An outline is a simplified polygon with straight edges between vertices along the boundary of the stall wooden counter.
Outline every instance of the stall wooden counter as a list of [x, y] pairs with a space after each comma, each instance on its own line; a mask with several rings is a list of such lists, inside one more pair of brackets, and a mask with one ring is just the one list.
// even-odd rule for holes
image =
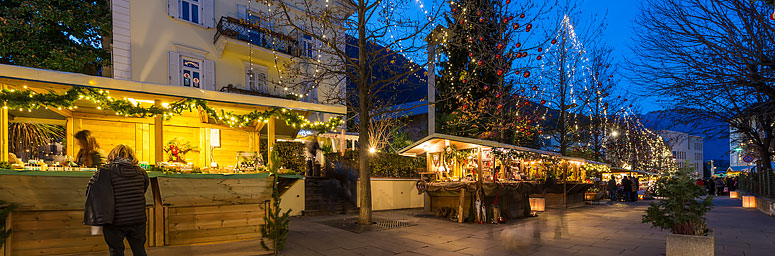
[[[267, 173], [243, 174], [166, 174], [150, 171], [151, 185], [146, 193], [147, 235], [146, 245], [151, 253], [155, 247], [260, 239], [261, 235], [259, 228], [264, 222], [267, 206], [271, 199], [271, 187], [272, 177]], [[56, 255], [79, 254], [108, 251], [102, 235], [90, 235], [90, 227], [82, 224], [86, 185], [94, 172], [76, 171], [24, 171], [0, 169], [0, 200], [19, 205], [7, 221], [13, 232], [1, 255]], [[296, 175], [281, 175], [281, 183], [290, 184], [302, 178]], [[258, 254], [262, 248], [255, 248]]]

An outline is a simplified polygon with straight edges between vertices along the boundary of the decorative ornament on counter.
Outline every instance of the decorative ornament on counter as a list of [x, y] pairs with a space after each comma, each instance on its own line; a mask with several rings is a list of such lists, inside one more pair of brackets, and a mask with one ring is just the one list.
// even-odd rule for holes
[[203, 112], [220, 124], [224, 124], [233, 127], [246, 127], [261, 122], [267, 122], [272, 118], [276, 118], [295, 128], [314, 130], [322, 133], [333, 130], [342, 123], [342, 117], [333, 117], [325, 122], [312, 122], [288, 109], [275, 107], [264, 111], [255, 110], [245, 114], [238, 114], [223, 109], [217, 110], [207, 105], [208, 101], [200, 99], [186, 98], [164, 105], [151, 105], [143, 108], [138, 102], [128, 99], [117, 99], [110, 96], [108, 90], [84, 87], [73, 87], [63, 94], [57, 94], [56, 92], [38, 93], [28, 89], [22, 90], [4, 89], [0, 91], [0, 100], [5, 103], [5, 108], [31, 111], [38, 108], [67, 109], [71, 110], [79, 108], [73, 103], [80, 100], [90, 101], [97, 105], [97, 109], [114, 111], [116, 115], [143, 118], [161, 115], [167, 120], [174, 116], [180, 115], [185, 111], [192, 112], [196, 110]]

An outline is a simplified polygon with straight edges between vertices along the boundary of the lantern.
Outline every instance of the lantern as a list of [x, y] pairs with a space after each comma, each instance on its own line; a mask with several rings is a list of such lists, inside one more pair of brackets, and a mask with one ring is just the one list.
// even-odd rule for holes
[[536, 212], [542, 211], [541, 212], [545, 211], [545, 198], [529, 198], [529, 200], [531, 211]]
[[736, 191], [730, 191], [729, 193], [729, 197], [732, 199], [738, 199], [739, 197], [738, 192]]
[[742, 206], [744, 208], [756, 208], [756, 197], [754, 196], [742, 196], [743, 203]]

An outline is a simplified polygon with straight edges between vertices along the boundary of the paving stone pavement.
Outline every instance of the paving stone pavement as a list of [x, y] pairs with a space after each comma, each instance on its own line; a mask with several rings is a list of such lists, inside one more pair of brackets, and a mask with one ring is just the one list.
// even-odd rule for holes
[[[281, 255], [334, 255], [338, 256], [357, 255], [377, 256], [382, 255], [665, 255], [665, 236], [668, 232], [652, 228], [647, 224], [641, 223], [641, 217], [648, 205], [648, 201], [643, 202], [593, 205], [567, 210], [550, 210], [536, 217], [511, 221], [505, 224], [461, 224], [438, 218], [415, 217], [419, 210], [404, 210], [375, 212], [373, 217], [409, 222], [416, 225], [402, 228], [358, 234], [324, 225], [318, 222], [335, 219], [354, 217], [354, 215], [314, 216], [292, 218], [287, 244]], [[741, 208], [741, 201], [724, 197], [714, 199], [715, 208], [707, 215], [709, 224], [716, 234], [716, 255], [775, 255], [775, 217], [767, 216], [755, 210]]]

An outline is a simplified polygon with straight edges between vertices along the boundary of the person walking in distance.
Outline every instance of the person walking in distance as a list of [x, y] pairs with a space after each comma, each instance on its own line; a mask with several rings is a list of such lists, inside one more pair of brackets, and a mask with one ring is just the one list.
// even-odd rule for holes
[[611, 202], [616, 201], [616, 195], [618, 187], [614, 176], [612, 174], [611, 177], [607, 184], [608, 186], [608, 190], [610, 197]]

